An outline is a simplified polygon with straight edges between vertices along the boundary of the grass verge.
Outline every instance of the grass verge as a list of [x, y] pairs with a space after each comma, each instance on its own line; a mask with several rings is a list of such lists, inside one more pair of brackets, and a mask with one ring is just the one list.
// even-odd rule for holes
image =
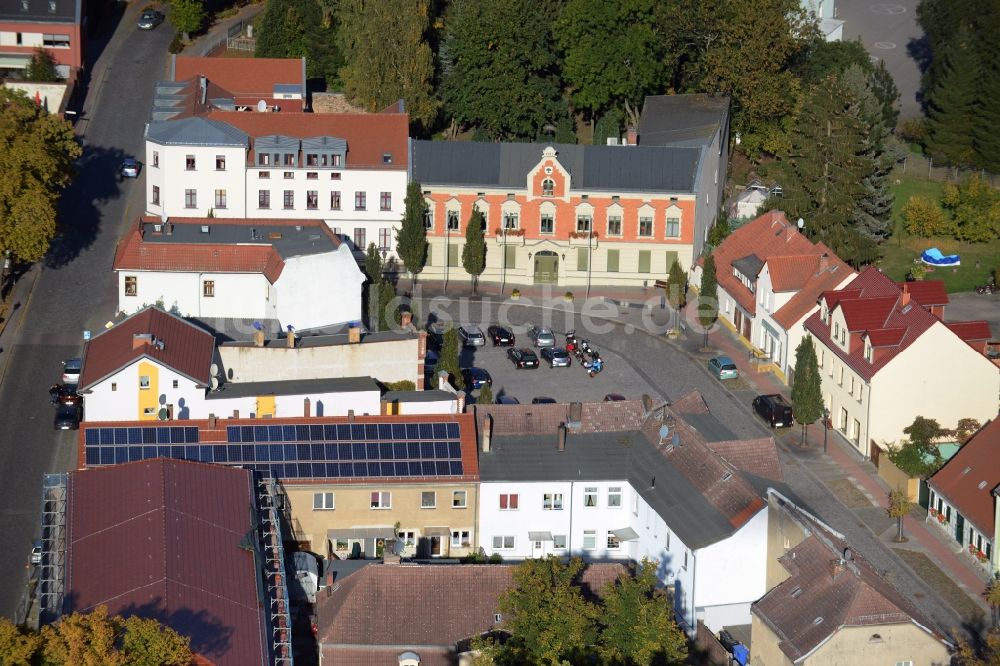
[[904, 549], [893, 549], [915, 572], [922, 579], [931, 587], [969, 624], [978, 625], [984, 618], [985, 614], [981, 607], [977, 604], [955, 583], [923, 553]]

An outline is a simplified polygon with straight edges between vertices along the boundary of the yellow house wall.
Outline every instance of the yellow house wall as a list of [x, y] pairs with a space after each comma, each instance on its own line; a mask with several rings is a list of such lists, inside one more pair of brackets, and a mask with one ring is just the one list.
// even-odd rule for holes
[[790, 666], [793, 662], [779, 649], [779, 638], [754, 612], [751, 619], [751, 641], [750, 662], [751, 666]]
[[[145, 361], [141, 361], [138, 367], [138, 377], [136, 378], [138, 394], [138, 409], [137, 420], [157, 420], [158, 399], [160, 394], [159, 387], [159, 367], [152, 363]], [[144, 375], [149, 377], [149, 387], [146, 389], [139, 388], [141, 379]], [[152, 408], [154, 411], [150, 414], [145, 413], [147, 408]]]
[[789, 577], [787, 570], [778, 560], [786, 552], [800, 543], [806, 538], [805, 532], [800, 524], [791, 518], [789, 514], [781, 508], [779, 499], [772, 494], [769, 499], [769, 506], [766, 566], [766, 589], [769, 591]]
[[[950, 658], [946, 646], [917, 626], [911, 623], [904, 624], [842, 628], [815, 652], [802, 662], [806, 666], [881, 666], [903, 662], [912, 662], [913, 666], [927, 666], [949, 664]], [[757, 649], [757, 639], [754, 635], [753, 648]]]
[[269, 396], [258, 396], [256, 400], [256, 413], [258, 418], [262, 418], [268, 416], [274, 416], [276, 412], [275, 400], [275, 396], [271, 395]]
[[[310, 541], [312, 551], [325, 555], [329, 552], [326, 538], [328, 529], [343, 529], [355, 527], [394, 527], [398, 521], [400, 530], [413, 530], [418, 538], [424, 536], [428, 527], [446, 527], [450, 530], [468, 530], [470, 534], [470, 547], [451, 547], [449, 538], [443, 549], [442, 556], [461, 556], [478, 549], [478, 485], [470, 483], [442, 484], [428, 484], [383, 484], [361, 485], [323, 484], [286, 487], [285, 491], [291, 506], [291, 512], [295, 541]], [[371, 509], [371, 493], [376, 491], [391, 491], [391, 509]], [[313, 496], [319, 492], [334, 492], [334, 509], [313, 509]], [[436, 491], [436, 508], [421, 508], [422, 491]], [[453, 491], [466, 491], [466, 508], [452, 508]], [[416, 552], [404, 552], [404, 556], [414, 556]]]

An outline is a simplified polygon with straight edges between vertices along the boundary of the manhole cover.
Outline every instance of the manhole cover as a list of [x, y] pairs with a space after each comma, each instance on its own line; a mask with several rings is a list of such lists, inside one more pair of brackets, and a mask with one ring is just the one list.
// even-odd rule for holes
[[906, 7], [898, 4], [890, 3], [878, 3], [870, 6], [870, 11], [875, 14], [882, 15], [896, 15], [904, 13], [907, 11]]
[[886, 42], [880, 41], [874, 43], [874, 47], [879, 49], [890, 50], [896, 48], [896, 44], [891, 42]]

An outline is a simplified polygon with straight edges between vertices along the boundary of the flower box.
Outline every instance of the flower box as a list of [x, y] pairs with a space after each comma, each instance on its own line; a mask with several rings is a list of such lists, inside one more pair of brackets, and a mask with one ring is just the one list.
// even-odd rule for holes
[[946, 518], [945, 514], [941, 513], [938, 513], [937, 518], [938, 522], [942, 524], [946, 523]]
[[938, 512], [936, 509], [932, 508], [929, 511], [929, 515], [932, 517], [936, 517], [938, 516]]
[[980, 563], [985, 563], [987, 560], [987, 556], [985, 552], [981, 551], [977, 551], [975, 554]]

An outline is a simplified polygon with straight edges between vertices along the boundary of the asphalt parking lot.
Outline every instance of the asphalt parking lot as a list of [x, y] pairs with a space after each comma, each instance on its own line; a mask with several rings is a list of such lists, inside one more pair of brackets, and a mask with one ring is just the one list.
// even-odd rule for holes
[[[517, 369], [507, 356], [507, 347], [493, 347], [489, 340], [484, 347], [464, 348], [460, 357], [460, 366], [483, 368], [493, 377], [492, 392], [495, 398], [502, 394], [516, 398], [522, 403], [530, 403], [534, 397], [550, 397], [559, 402], [590, 402], [602, 400], [606, 394], [618, 393], [630, 399], [637, 399], [644, 393], [655, 395], [652, 387], [615, 353], [597, 347], [604, 361], [604, 370], [592, 378], [574, 357], [570, 368], [551, 368], [548, 362], [541, 358], [537, 348], [531, 347], [539, 357], [540, 365], [537, 369]], [[519, 347], [527, 346], [530, 341], [524, 330], [519, 327], [514, 330]], [[563, 336], [557, 336], [557, 342], [564, 342]]]

